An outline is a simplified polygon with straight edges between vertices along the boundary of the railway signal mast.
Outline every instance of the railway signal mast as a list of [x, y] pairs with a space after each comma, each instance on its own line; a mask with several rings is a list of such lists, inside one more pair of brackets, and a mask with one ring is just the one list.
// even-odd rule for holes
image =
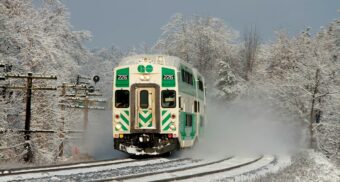
[[[102, 99], [90, 99], [89, 97], [103, 96], [102, 94], [97, 92], [100, 91], [94, 87], [90, 85], [89, 81], [91, 78], [84, 76], [77, 75], [76, 83], [65, 83], [61, 86], [62, 90], [60, 95], [63, 99], [59, 103], [62, 111], [65, 111], [65, 107], [70, 108], [82, 109], [84, 114], [83, 117], [83, 131], [86, 131], [88, 126], [88, 118], [89, 110], [103, 110], [106, 108], [98, 106], [94, 106], [98, 103], [103, 102], [107, 102]], [[65, 134], [64, 129], [65, 117], [62, 117], [61, 135], [60, 135], [62, 142], [59, 148], [59, 157], [63, 156], [64, 150], [64, 142]], [[92, 80], [96, 83], [100, 80], [99, 76], [94, 76]], [[71, 89], [71, 94], [66, 92]], [[84, 135], [82, 138], [84, 139]], [[68, 103], [71, 102], [71, 104]]]

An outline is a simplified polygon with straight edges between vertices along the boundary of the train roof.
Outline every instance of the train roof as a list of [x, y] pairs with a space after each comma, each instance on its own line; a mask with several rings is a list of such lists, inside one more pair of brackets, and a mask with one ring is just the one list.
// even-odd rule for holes
[[149, 63], [162, 65], [169, 66], [179, 67], [181, 64], [191, 68], [193, 68], [194, 67], [190, 64], [185, 62], [179, 58], [174, 56], [165, 55], [159, 54], [142, 54], [140, 55], [129, 56], [124, 58], [123, 58], [119, 64], [119, 66], [123, 66], [127, 65], [143, 63]]
[[189, 68], [192, 69], [195, 74], [201, 75], [195, 67], [179, 58], [178, 57], [160, 54], [139, 54], [141, 55], [137, 55], [129, 56], [124, 58], [120, 61], [119, 66], [124, 66], [142, 63], [150, 63], [155, 64], [168, 66], [172, 66], [178, 68], [180, 68], [181, 65], [184, 65]]

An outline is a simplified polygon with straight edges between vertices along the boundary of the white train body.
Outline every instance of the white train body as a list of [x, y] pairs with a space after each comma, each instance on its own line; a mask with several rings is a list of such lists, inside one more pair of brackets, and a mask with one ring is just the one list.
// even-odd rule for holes
[[191, 147], [203, 133], [204, 122], [205, 118], [205, 99], [204, 78], [190, 65], [182, 61], [176, 57], [160, 55], [139, 55], [125, 58], [122, 60], [118, 67], [114, 68], [113, 79], [113, 128], [114, 148], [134, 155], [148, 154], [149, 155], [156, 155], [171, 152], [180, 148]]

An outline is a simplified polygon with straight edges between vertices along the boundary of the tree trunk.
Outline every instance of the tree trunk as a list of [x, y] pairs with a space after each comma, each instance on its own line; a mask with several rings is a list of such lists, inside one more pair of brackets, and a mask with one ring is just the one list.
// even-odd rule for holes
[[316, 146], [316, 140], [314, 134], [315, 136], [313, 129], [314, 120], [315, 110], [315, 103], [316, 95], [318, 92], [319, 82], [319, 78], [320, 71], [319, 67], [316, 71], [315, 76], [315, 85], [312, 96], [312, 103], [310, 113], [310, 142], [309, 147], [311, 148], [315, 148]]

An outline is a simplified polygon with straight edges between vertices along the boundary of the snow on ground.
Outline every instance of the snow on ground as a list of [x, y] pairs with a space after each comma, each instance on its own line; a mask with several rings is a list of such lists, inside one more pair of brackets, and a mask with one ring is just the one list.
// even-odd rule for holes
[[280, 156], [276, 156], [275, 160], [271, 161], [269, 164], [262, 167], [256, 168], [258, 169], [247, 171], [249, 172], [245, 172], [240, 175], [235, 175], [231, 177], [223, 179], [225, 180], [242, 181], [250, 181], [255, 179], [259, 176], [263, 176], [269, 173], [275, 173], [290, 165], [291, 165], [291, 157], [287, 155], [278, 155]]
[[[183, 181], [214, 181], [244, 181], [250, 179], [250, 177], [255, 176], [255, 174], [268, 172], [269, 170], [270, 169], [282, 164], [283, 162], [280, 162], [282, 161], [287, 161], [287, 157], [285, 160], [283, 157], [277, 158], [271, 155], [264, 155], [260, 160], [248, 165], [237, 168], [230, 170], [206, 176], [198, 177], [192, 179], [180, 180]], [[279, 163], [278, 160], [280, 160], [280, 161]]]
[[276, 173], [271, 173], [265, 176], [250, 180], [251, 181], [257, 181], [261, 182], [266, 181], [280, 181], [284, 182], [286, 181], [319, 182], [323, 181], [332, 182], [340, 182], [340, 170], [326, 158], [323, 154], [310, 150], [306, 151], [306, 152], [298, 154], [292, 158], [292, 165], [289, 166], [281, 170]]
[[[102, 174], [98, 172], [100, 172], [106, 170], [111, 170], [117, 168], [136, 166], [150, 165], [155, 164], [161, 163], [165, 163], [169, 161], [169, 159], [161, 158], [157, 158], [159, 159], [140, 161], [125, 163], [118, 163], [122, 161], [117, 160], [115, 164], [100, 166], [84, 168], [70, 169], [61, 170], [46, 172], [34, 173], [22, 174], [19, 176], [6, 176], [0, 177], [0, 181], [22, 180], [29, 181], [27, 180], [36, 181], [39, 179], [47, 178], [49, 179], [58, 176], [78, 176], [75, 174], [85, 174], [93, 172], [95, 173]], [[130, 159], [121, 159], [126, 161], [127, 160], [132, 160]], [[43, 180], [41, 181], [46, 181], [47, 179]]]
[[7, 162], [0, 162], [0, 171], [3, 170], [14, 168], [18, 168], [29, 167], [34, 166], [36, 165], [30, 164], [26, 164], [28, 163], [13, 161], [14, 162], [10, 161], [9, 161]]
[[[138, 181], [155, 181], [153, 180], [162, 181], [170, 181], [175, 177], [182, 177], [195, 174], [199, 174], [211, 171], [214, 171], [227, 168], [247, 163], [255, 160], [259, 158], [258, 156], [244, 156], [240, 157], [234, 157], [228, 160], [206, 166], [204, 166], [177, 171], [171, 172], [166, 172], [162, 173], [138, 178]], [[189, 179], [189, 181], [201, 181], [196, 179]], [[130, 180], [126, 180], [129, 181], [134, 181], [137, 179], [132, 179]], [[207, 181], [205, 178], [203, 181]]]

